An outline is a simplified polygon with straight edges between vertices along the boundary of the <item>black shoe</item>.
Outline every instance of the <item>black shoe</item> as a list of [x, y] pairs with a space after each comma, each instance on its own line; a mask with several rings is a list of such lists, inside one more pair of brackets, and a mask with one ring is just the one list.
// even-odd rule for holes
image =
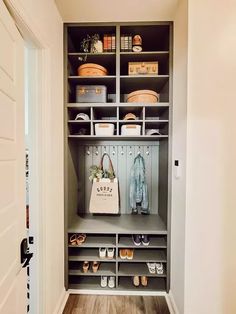
[[132, 236], [133, 242], [136, 246], [140, 246], [141, 244], [142, 238], [141, 240], [141, 235], [135, 234], [137, 235], [134, 235]]
[[138, 209], [137, 208], [133, 208], [132, 210], [132, 214], [136, 215], [137, 213], [138, 215]]
[[149, 236], [145, 234], [146, 235], [142, 235], [141, 238], [142, 243], [144, 246], [148, 246], [150, 243]]

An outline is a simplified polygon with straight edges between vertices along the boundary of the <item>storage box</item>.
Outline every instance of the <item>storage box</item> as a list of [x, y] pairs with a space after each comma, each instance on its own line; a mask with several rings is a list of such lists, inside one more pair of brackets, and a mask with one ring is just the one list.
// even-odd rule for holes
[[122, 125], [121, 128], [121, 135], [126, 136], [130, 136], [141, 135], [141, 127], [140, 125], [132, 124], [125, 124], [127, 125]]
[[106, 86], [102, 85], [77, 85], [76, 88], [76, 102], [81, 103], [105, 103], [107, 99], [107, 90]]
[[154, 103], [159, 102], [159, 100], [160, 94], [156, 93], [155, 91], [149, 90], [137, 90], [127, 95], [127, 102], [133, 102], [150, 103]]
[[100, 65], [93, 63], [87, 63], [78, 67], [78, 76], [104, 76], [108, 74], [108, 72], [106, 68]]
[[158, 62], [156, 61], [152, 61], [154, 62], [129, 62], [128, 65], [128, 74], [131, 75], [157, 75], [158, 73]]
[[110, 123], [96, 123], [95, 126], [95, 135], [102, 136], [110, 136], [114, 135], [114, 124]]

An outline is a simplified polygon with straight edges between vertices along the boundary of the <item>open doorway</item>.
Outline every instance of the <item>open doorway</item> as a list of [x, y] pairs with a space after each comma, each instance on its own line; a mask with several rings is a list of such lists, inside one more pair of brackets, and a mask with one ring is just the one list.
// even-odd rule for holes
[[24, 62], [25, 60], [25, 139], [26, 161], [26, 221], [29, 250], [34, 254], [27, 269], [28, 280], [27, 285], [28, 309], [27, 307], [28, 313], [40, 313], [40, 303], [39, 299], [40, 291], [40, 284], [39, 275], [40, 271], [39, 267], [40, 245], [40, 196], [40, 173], [39, 169], [40, 165], [39, 152], [40, 143], [39, 126], [40, 110], [39, 106], [40, 102], [40, 88], [41, 84], [40, 73], [40, 50], [29, 41], [25, 41]]

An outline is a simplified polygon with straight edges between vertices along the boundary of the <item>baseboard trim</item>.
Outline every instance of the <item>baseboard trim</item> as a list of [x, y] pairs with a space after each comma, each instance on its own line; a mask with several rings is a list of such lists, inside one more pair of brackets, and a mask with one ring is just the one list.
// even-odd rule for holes
[[96, 290], [89, 290], [83, 289], [79, 290], [75, 289], [69, 289], [68, 292], [70, 294], [79, 294], [98, 295], [130, 295], [136, 296], [134, 295], [141, 296], [165, 296], [166, 298], [167, 293], [163, 291], [164, 292], [156, 292], [146, 291], [148, 292], [142, 291], [131, 291], [123, 290], [125, 291], [119, 290], [102, 290], [104, 289]]
[[179, 312], [173, 296], [172, 291], [168, 291], [170, 292], [166, 295], [166, 301], [169, 308], [170, 314], [179, 314]]
[[54, 310], [53, 314], [62, 314], [66, 304], [67, 300], [69, 296], [69, 294], [64, 288], [60, 297], [57, 305], [55, 310]]

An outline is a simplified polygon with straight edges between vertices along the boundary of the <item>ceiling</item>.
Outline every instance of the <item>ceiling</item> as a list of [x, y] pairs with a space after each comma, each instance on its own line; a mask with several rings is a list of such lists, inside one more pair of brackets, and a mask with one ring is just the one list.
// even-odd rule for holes
[[173, 20], [174, 14], [179, 0], [107, 0], [55, 0], [57, 6], [64, 22], [115, 22], [138, 21], [168, 21]]

